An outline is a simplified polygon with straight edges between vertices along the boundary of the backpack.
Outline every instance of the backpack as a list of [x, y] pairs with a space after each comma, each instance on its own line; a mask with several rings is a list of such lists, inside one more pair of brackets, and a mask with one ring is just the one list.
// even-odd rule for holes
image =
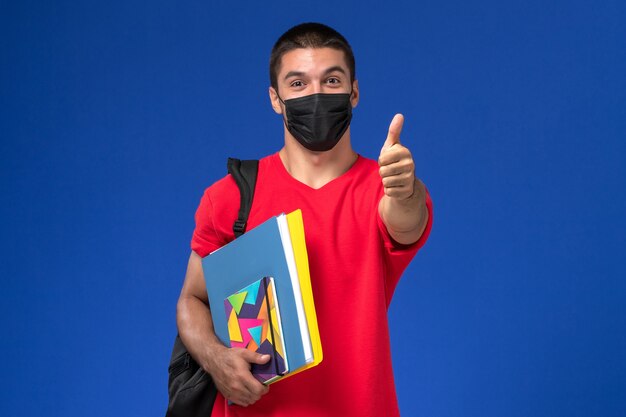
[[[217, 388], [211, 377], [191, 356], [177, 333], [174, 344], [168, 370], [168, 389], [169, 399], [166, 417], [210, 417], [217, 393]], [[237, 184], [240, 192], [240, 207], [237, 219], [234, 223], [233, 228], [235, 239], [245, 233], [254, 193], [258, 170], [258, 160], [241, 160], [233, 158], [228, 158], [227, 168]]]

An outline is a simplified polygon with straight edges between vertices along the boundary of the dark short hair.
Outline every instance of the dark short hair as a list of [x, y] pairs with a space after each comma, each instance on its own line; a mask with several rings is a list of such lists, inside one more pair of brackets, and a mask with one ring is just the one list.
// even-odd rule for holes
[[277, 90], [277, 78], [281, 63], [282, 56], [289, 51], [300, 48], [317, 48], [330, 47], [344, 52], [346, 63], [350, 71], [351, 83], [355, 78], [355, 59], [351, 47], [346, 39], [338, 32], [328, 26], [318, 23], [304, 23], [293, 27], [283, 34], [277, 41], [272, 49], [269, 68], [270, 80], [270, 85]]

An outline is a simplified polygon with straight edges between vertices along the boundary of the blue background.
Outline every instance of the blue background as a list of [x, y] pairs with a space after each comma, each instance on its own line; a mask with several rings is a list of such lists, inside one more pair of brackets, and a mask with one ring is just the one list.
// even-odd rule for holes
[[162, 416], [166, 403], [166, 370], [175, 329], [175, 305], [186, 269], [194, 213], [204, 188], [225, 173], [226, 156], [257, 158], [278, 150], [282, 143], [282, 120], [272, 112], [267, 96], [269, 51], [277, 36], [301, 21], [322, 21], [340, 30], [354, 46], [362, 98], [352, 122], [353, 144], [362, 155], [377, 158], [393, 113], [402, 112], [407, 116], [402, 140], [413, 152], [419, 176], [427, 183], [435, 204], [435, 223], [431, 238], [404, 275], [389, 312], [398, 397], [403, 416], [619, 416], [626, 410], [626, 221], [626, 5], [620, 1], [544, 1], [334, 2], [186, 2], [133, 0], [128, 1], [1, 1], [0, 5], [0, 292], [0, 355], [0, 416]]

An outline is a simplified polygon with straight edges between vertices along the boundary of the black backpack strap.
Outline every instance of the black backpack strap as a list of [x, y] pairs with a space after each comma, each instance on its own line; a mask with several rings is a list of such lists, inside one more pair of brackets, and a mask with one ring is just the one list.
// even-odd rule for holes
[[240, 191], [240, 207], [238, 217], [233, 226], [235, 238], [239, 237], [246, 231], [247, 223], [252, 204], [257, 177], [258, 169], [258, 160], [241, 160], [234, 158], [228, 158], [227, 167], [228, 171], [233, 177]]

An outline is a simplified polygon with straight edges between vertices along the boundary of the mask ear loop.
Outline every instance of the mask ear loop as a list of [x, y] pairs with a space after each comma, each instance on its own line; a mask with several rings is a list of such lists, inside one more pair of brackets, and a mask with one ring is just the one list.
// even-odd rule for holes
[[283, 106], [282, 117], [283, 115], [283, 121], [286, 129], [289, 130], [288, 123], [287, 124], [286, 105], [285, 103], [282, 99], [279, 94], [277, 89], [273, 90], [275, 91], [276, 95], [280, 102]]
[[285, 103], [282, 99], [278, 93], [277, 89], [273, 90], [275, 91], [277, 97], [282, 104], [285, 105]]

